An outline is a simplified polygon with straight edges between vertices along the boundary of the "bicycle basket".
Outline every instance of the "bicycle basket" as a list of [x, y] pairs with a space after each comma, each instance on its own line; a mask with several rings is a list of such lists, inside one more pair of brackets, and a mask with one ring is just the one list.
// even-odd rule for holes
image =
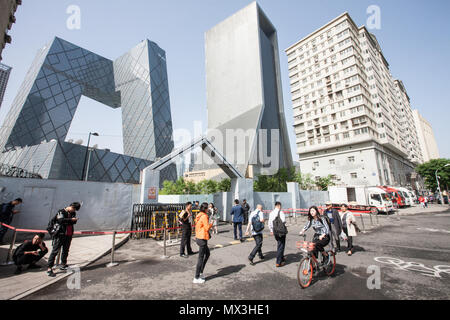
[[308, 251], [313, 251], [315, 248], [315, 244], [312, 242], [302, 241], [298, 241], [296, 244], [298, 249], [304, 249]]

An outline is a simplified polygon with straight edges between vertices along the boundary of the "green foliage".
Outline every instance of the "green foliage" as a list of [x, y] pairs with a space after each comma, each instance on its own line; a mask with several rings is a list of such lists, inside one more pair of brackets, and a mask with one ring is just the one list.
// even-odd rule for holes
[[204, 180], [197, 183], [190, 181], [185, 181], [181, 176], [176, 182], [170, 181], [163, 181], [163, 187], [158, 194], [165, 195], [170, 195], [193, 194], [212, 194], [218, 192], [226, 192], [230, 191], [231, 187], [231, 179], [224, 179], [219, 182], [212, 180]]
[[422, 176], [425, 180], [425, 184], [429, 189], [433, 191], [437, 190], [436, 174], [436, 170], [438, 170], [437, 174], [440, 178], [439, 181], [442, 190], [450, 188], [450, 165], [444, 168], [445, 164], [450, 164], [450, 159], [440, 158], [442, 159], [434, 159], [429, 161], [416, 167], [416, 172]]
[[316, 182], [316, 186], [322, 191], [327, 191], [329, 186], [331, 186], [335, 185], [332, 178], [332, 175], [329, 175], [325, 177], [320, 177]]
[[281, 168], [276, 174], [272, 175], [258, 175], [254, 183], [254, 191], [259, 192], [287, 192], [287, 182], [298, 182], [300, 189], [305, 190], [317, 189], [322, 190], [327, 190], [329, 186], [334, 185], [331, 174], [326, 177], [322, 177], [316, 181], [313, 178], [311, 174], [303, 174], [299, 172], [295, 172], [295, 168], [285, 169], [287, 168]]

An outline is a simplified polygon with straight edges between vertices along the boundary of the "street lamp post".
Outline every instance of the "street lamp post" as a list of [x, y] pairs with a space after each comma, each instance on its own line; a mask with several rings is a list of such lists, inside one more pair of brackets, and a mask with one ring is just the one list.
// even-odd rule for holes
[[84, 180], [85, 172], [88, 171], [86, 167], [86, 163], [89, 147], [91, 135], [94, 136], [99, 136], [99, 134], [97, 133], [93, 133], [89, 132], [89, 134], [87, 146], [83, 167], [83, 171], [82, 173], [81, 180]]
[[437, 173], [440, 169], [450, 166], [450, 163], [447, 164], [443, 166], [444, 167], [438, 168], [435, 172], [435, 173], [438, 189], [439, 195], [441, 202], [441, 204], [444, 204], [444, 202], [442, 194], [440, 187], [439, 179]]

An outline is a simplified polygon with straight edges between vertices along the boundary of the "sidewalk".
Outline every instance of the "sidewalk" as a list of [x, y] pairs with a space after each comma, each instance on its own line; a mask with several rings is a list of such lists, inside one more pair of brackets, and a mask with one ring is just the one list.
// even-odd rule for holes
[[[22, 273], [18, 275], [13, 274], [16, 268], [15, 265], [0, 266], [0, 288], [1, 286], [0, 297], [1, 300], [17, 300], [49, 285], [68, 277], [72, 273], [56, 269], [57, 276], [53, 278], [47, 276], [46, 271], [46, 263], [51, 251], [51, 239], [45, 242], [49, 250], [46, 256], [37, 263], [43, 268], [39, 269], [29, 270], [24, 269]], [[112, 242], [112, 235], [101, 235], [99, 236], [86, 236], [73, 238], [68, 260], [69, 266], [73, 267], [76, 266], [82, 268], [90, 264], [106, 254], [111, 250]], [[6, 257], [9, 249], [9, 245], [0, 246], [0, 260], [2, 264], [6, 261]], [[115, 241], [116, 247], [127, 241], [128, 235], [126, 234], [118, 234]]]

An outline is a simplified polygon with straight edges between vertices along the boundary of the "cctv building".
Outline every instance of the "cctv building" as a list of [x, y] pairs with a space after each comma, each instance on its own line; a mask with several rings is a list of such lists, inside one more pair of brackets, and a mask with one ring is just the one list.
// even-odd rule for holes
[[206, 72], [208, 127], [209, 132], [216, 138], [215, 133], [224, 138], [219, 142], [215, 139], [210, 139], [231, 163], [245, 176], [251, 178], [258, 174], [273, 174], [280, 168], [292, 167], [293, 165], [284, 112], [277, 38], [277, 31], [257, 3], [253, 2], [206, 32]]
[[[0, 131], [0, 163], [17, 167], [50, 179], [82, 180], [84, 171], [89, 170], [88, 181], [138, 183], [141, 170], [160, 158], [171, 152], [174, 146], [165, 53], [156, 43], [145, 40], [114, 61], [109, 60], [57, 37], [39, 51], [15, 99]], [[65, 141], [69, 129], [82, 94], [112, 108], [122, 108], [122, 120], [124, 154], [113, 153], [106, 150], [92, 149], [88, 168], [85, 167], [87, 147]], [[176, 180], [176, 167], [172, 165], [161, 172], [161, 180]]]

